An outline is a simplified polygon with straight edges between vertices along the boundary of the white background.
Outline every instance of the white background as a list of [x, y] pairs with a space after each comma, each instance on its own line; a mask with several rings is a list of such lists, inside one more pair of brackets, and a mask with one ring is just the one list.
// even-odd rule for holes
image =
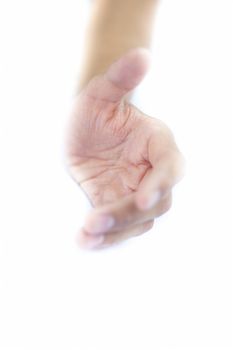
[[232, 0], [162, 0], [157, 16], [153, 47], [152, 69], [135, 95], [135, 102], [144, 112], [162, 118], [172, 129], [187, 160], [186, 178], [174, 191], [173, 209], [157, 221], [154, 229], [147, 234], [115, 248], [96, 253], [81, 251], [75, 244], [75, 234], [89, 206], [79, 189], [66, 173], [62, 158], [63, 130], [69, 111], [78, 71], [89, 4], [83, 0], [29, 0], [0, 0], [0, 257], [0, 350], [72, 349], [87, 350], [232, 349], [232, 166], [232, 105]]

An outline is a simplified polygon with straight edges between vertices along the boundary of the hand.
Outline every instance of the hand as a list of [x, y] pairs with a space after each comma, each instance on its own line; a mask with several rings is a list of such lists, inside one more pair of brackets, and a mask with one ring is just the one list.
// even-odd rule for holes
[[148, 52], [143, 49], [134, 49], [113, 64], [104, 75], [97, 76], [89, 82], [76, 99], [68, 130], [67, 155], [68, 165], [71, 175], [80, 185], [87, 195], [94, 207], [87, 217], [83, 227], [79, 233], [79, 241], [81, 245], [89, 248], [106, 246], [143, 233], [152, 228], [155, 218], [166, 212], [171, 207], [171, 194], [172, 188], [183, 176], [183, 158], [178, 149], [171, 132], [163, 122], [157, 119], [148, 117], [127, 101], [126, 97], [140, 82], [146, 74], [148, 66]]

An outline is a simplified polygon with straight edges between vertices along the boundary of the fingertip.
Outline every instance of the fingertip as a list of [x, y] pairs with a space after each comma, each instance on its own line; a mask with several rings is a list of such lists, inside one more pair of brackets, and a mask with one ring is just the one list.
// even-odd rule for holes
[[144, 73], [149, 69], [151, 61], [151, 55], [149, 50], [145, 48], [141, 47], [139, 47], [137, 48], [131, 49], [126, 55], [131, 62], [134, 63], [135, 67], [136, 68], [143, 73]]
[[86, 230], [80, 229], [76, 236], [76, 242], [77, 244], [80, 248], [89, 250], [94, 249], [100, 247], [104, 240], [105, 239], [103, 235], [95, 236], [87, 235], [89, 234], [84, 231]]
[[130, 90], [137, 86], [142, 80], [146, 74], [149, 68], [150, 64], [150, 53], [148, 49], [142, 48], [134, 48], [129, 51], [117, 61], [113, 63], [107, 72], [108, 78], [118, 86], [122, 87], [126, 90]]
[[100, 99], [115, 103], [120, 101], [124, 96], [135, 88], [142, 81], [148, 70], [150, 63], [150, 54], [148, 49], [142, 48], [134, 48], [124, 54], [117, 60], [110, 65], [104, 74], [101, 74], [92, 78], [87, 85], [84, 90], [84, 96], [87, 95], [92, 97], [96, 99]]
[[143, 47], [135, 49], [135, 53], [139, 56], [138, 57], [140, 56], [141, 64], [143, 66], [144, 70], [148, 70], [151, 64], [151, 54], [149, 50], [145, 48], [141, 48]]
[[106, 232], [112, 228], [114, 226], [115, 222], [114, 218], [110, 215], [108, 214], [104, 214], [98, 213], [94, 211], [95, 212], [91, 212], [87, 217], [84, 224], [84, 228], [89, 234], [94, 235], [99, 235]]

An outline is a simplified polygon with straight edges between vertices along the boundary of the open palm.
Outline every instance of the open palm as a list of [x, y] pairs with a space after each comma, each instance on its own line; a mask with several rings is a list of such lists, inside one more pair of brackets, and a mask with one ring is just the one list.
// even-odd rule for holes
[[148, 55], [146, 51], [138, 49], [130, 52], [112, 65], [106, 74], [94, 78], [79, 95], [76, 100], [70, 124], [68, 144], [68, 165], [73, 178], [79, 183], [87, 195], [95, 209], [90, 213], [80, 234], [83, 243], [90, 246], [103, 246], [144, 232], [151, 228], [156, 217], [168, 210], [171, 204], [171, 187], [181, 178], [181, 162], [182, 158], [176, 146], [171, 132], [160, 120], [148, 117], [127, 101], [126, 96], [132, 89], [138, 85], [146, 73], [148, 64]]

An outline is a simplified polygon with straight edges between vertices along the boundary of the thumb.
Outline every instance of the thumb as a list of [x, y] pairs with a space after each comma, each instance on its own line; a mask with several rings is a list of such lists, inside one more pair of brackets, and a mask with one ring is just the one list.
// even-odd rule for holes
[[111, 102], [117, 102], [121, 100], [124, 96], [135, 88], [142, 81], [148, 70], [149, 66], [150, 55], [148, 50], [143, 48], [137, 48], [131, 50], [111, 65], [107, 71], [102, 75], [97, 76], [90, 81], [86, 88], [86, 93], [94, 98], [99, 99], [105, 100]]

